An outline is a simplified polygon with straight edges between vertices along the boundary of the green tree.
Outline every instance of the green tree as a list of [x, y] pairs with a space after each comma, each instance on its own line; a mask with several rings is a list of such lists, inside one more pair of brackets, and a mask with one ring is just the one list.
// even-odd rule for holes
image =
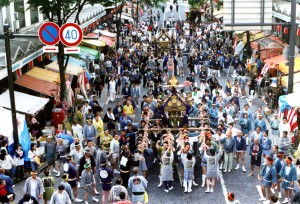
[[12, 1], [13, 0], [0, 0], [0, 9], [4, 7], [9, 5]]
[[[74, 22], [79, 24], [79, 15], [85, 5], [99, 3], [99, 1], [95, 0], [28, 0], [28, 5], [35, 7], [39, 7], [41, 12], [49, 19], [47, 20], [57, 23], [57, 25], [61, 27], [62, 25], [66, 23], [73, 14], [77, 14]], [[65, 62], [64, 46], [61, 41], [58, 44], [58, 53], [57, 57], [59, 66], [60, 80], [61, 84], [60, 85], [60, 102], [62, 103], [66, 98], [66, 87], [65, 80], [66, 82], [65, 76], [66, 72], [65, 72], [69, 59], [68, 55]], [[108, 0], [102, 0], [102, 4], [108, 5], [110, 1]], [[4, 0], [7, 1], [9, 0]]]
[[188, 4], [190, 5], [190, 10], [194, 9], [198, 9], [202, 6], [208, 3], [208, 0], [188, 0]]

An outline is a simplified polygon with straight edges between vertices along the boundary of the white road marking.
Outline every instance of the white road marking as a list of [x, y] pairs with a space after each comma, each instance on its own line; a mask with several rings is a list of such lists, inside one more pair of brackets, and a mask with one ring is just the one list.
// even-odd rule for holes
[[222, 188], [223, 193], [226, 203], [230, 202], [228, 200], [228, 193], [227, 188], [225, 184], [224, 178], [223, 177], [222, 172], [223, 171], [219, 170], [219, 175], [220, 181]]
[[261, 186], [260, 185], [256, 185], [256, 187], [260, 196], [260, 198], [264, 198], [263, 194], [262, 193]]
[[181, 17], [180, 12], [178, 12], [179, 16], [179, 20], [181, 21]]

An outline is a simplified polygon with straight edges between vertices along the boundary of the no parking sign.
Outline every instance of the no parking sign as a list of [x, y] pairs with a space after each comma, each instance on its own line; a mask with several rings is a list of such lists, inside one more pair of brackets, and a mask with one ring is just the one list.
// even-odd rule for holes
[[52, 22], [45, 22], [39, 29], [39, 37], [42, 43], [46, 45], [43, 49], [45, 53], [46, 52], [58, 52], [58, 48], [59, 47], [55, 46], [60, 40], [65, 46], [69, 46], [66, 48], [64, 48], [65, 52], [65, 54], [69, 54], [80, 53], [80, 48], [75, 46], [81, 43], [81, 42], [83, 38], [83, 33], [81, 27], [74, 23], [68, 23], [64, 24], [61, 28], [56, 24]]

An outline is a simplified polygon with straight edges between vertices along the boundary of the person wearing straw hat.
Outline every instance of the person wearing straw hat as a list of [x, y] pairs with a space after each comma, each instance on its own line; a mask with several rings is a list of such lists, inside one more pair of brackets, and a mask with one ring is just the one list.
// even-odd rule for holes
[[290, 157], [286, 157], [285, 162], [279, 174], [281, 177], [280, 179], [282, 183], [282, 187], [284, 190], [284, 196], [285, 198], [283, 202], [281, 203], [288, 203], [290, 198], [293, 196], [293, 192], [294, 184], [297, 180], [297, 174], [295, 166], [292, 163], [292, 158]]
[[36, 170], [32, 170], [30, 174], [31, 174], [31, 177], [27, 178], [24, 185], [24, 192], [29, 194], [35, 198], [40, 202], [41, 202], [43, 195], [43, 194], [45, 191], [42, 180], [38, 177], [37, 176], [38, 172]]
[[[274, 188], [277, 183], [276, 168], [273, 166], [274, 162], [273, 158], [272, 158], [268, 156], [266, 159], [266, 164], [262, 169], [258, 177], [259, 181], [261, 181], [261, 185], [263, 197], [258, 200], [261, 201], [270, 200], [272, 195], [271, 190], [271, 188]], [[267, 190], [268, 197], [266, 200], [266, 188]]]
[[95, 181], [92, 170], [91, 171], [92, 167], [91, 164], [87, 163], [84, 165], [84, 169], [81, 174], [81, 185], [84, 189], [84, 198], [85, 204], [88, 204], [88, 195], [91, 194], [92, 194], [92, 199], [93, 201], [98, 203], [99, 201], [95, 196]]

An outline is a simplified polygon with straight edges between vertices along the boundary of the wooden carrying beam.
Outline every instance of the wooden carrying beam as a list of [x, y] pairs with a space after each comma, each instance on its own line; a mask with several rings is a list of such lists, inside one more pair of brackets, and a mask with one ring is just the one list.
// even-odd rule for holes
[[[202, 130], [205, 128], [196, 128], [193, 127], [189, 128], [151, 128], [146, 130], [149, 131], [157, 131], [166, 130], [175, 131], [179, 131], [185, 129], [189, 130], [190, 131]], [[142, 130], [144, 129], [139, 129]]]

